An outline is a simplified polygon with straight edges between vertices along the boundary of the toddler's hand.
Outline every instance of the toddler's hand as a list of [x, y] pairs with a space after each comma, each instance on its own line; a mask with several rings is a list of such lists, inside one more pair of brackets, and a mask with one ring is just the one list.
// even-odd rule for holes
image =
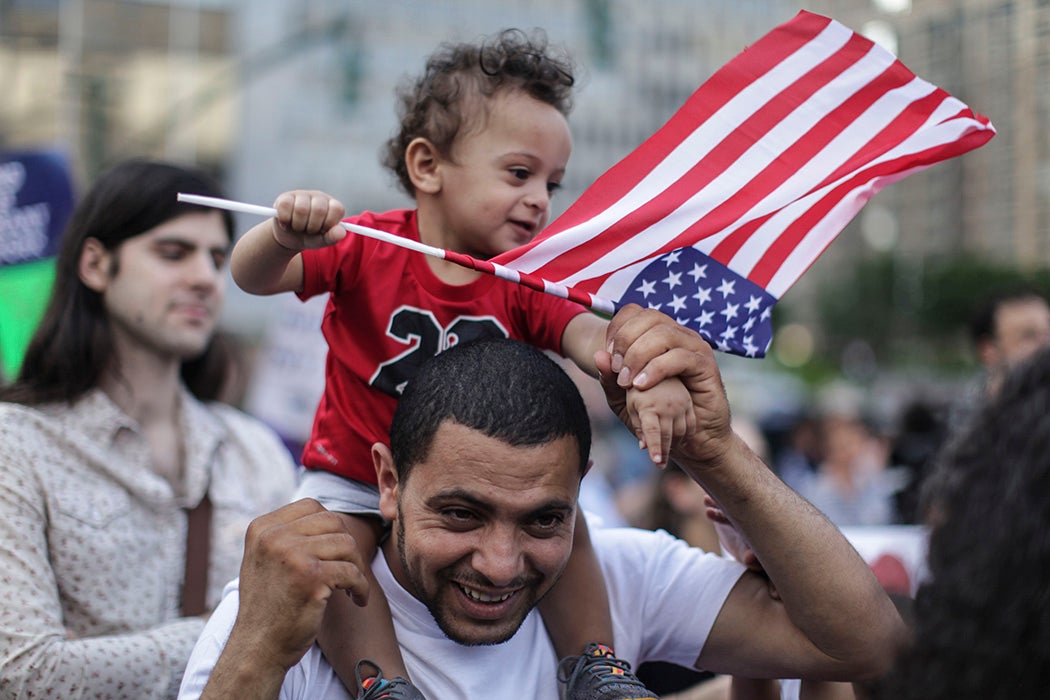
[[651, 460], [662, 467], [666, 465], [671, 448], [675, 442], [693, 434], [696, 427], [694, 410], [689, 392], [677, 376], [664, 380], [646, 390], [629, 388], [626, 395], [626, 408], [641, 448], [648, 450]]
[[343, 239], [347, 233], [340, 223], [346, 215], [346, 209], [340, 201], [323, 192], [311, 190], [294, 190], [282, 194], [273, 202], [278, 214], [271, 220], [274, 240], [281, 246], [287, 249], [297, 251], [320, 248], [332, 245]]

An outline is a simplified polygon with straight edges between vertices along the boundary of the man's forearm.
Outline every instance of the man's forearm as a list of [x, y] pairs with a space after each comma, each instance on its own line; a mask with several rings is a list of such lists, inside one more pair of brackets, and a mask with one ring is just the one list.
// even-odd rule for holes
[[736, 437], [716, 463], [700, 464], [679, 458], [679, 464], [705, 488], [749, 542], [777, 590], [791, 621], [825, 654], [866, 673], [878, 673], [891, 658], [904, 634], [903, 622], [865, 562], [831, 522], [818, 510], [785, 485]]
[[231, 636], [209, 677], [208, 681], [199, 700], [226, 700], [230, 698], [242, 698], [246, 700], [277, 700], [287, 671], [281, 665], [266, 662], [250, 648], [238, 644]]

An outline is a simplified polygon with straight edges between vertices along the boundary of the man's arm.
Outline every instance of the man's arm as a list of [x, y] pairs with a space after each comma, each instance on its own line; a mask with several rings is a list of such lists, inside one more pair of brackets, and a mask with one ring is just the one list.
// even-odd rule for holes
[[277, 698], [287, 671], [299, 661], [315, 641], [327, 602], [331, 595], [349, 591], [357, 602], [365, 602], [368, 594], [368, 583], [363, 571], [366, 565], [341, 517], [326, 510], [315, 501], [303, 499], [254, 520], [247, 531], [240, 577], [240, 605], [231, 633], [213, 668], [200, 699], [219, 700], [233, 697], [260, 700]]
[[903, 621], [864, 561], [839, 532], [820, 512], [782, 483], [731, 430], [729, 407], [713, 352], [703, 339], [657, 312], [630, 306], [618, 313], [608, 328], [613, 353], [599, 353], [598, 366], [610, 406], [623, 418], [625, 414], [625, 385], [645, 388], [669, 376], [678, 376], [691, 392], [697, 430], [672, 448], [672, 458], [711, 495], [736, 528], [747, 538], [779, 594], [780, 601], [770, 597], [767, 584], [758, 574], [746, 573], [729, 596], [696, 663], [711, 670], [753, 677], [801, 677], [850, 680], [884, 673], [905, 636]]

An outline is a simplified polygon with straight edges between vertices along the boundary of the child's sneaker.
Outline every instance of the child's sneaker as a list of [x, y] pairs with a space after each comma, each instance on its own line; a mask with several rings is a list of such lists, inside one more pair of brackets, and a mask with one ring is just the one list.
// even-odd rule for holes
[[[384, 679], [380, 667], [370, 660], [362, 659], [355, 667], [355, 677], [358, 689], [357, 700], [425, 700], [424, 696], [406, 679], [402, 677], [396, 677], [392, 679]], [[361, 679], [362, 664], [366, 664], [375, 669], [374, 674]]]
[[559, 662], [558, 675], [559, 684], [563, 685], [560, 696], [562, 700], [658, 700], [658, 696], [648, 690], [630, 670], [630, 664], [615, 657], [613, 650], [609, 646], [593, 643], [588, 645], [582, 655], [566, 657]]

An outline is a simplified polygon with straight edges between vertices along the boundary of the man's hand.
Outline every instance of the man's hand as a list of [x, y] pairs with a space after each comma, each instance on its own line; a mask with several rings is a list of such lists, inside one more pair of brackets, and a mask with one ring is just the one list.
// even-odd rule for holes
[[733, 436], [730, 426], [730, 412], [720, 374], [711, 347], [696, 333], [676, 323], [666, 315], [654, 310], [628, 304], [613, 317], [607, 331], [607, 351], [596, 353], [595, 360], [609, 405], [627, 426], [632, 428], [631, 417], [626, 405], [626, 388], [648, 389], [668, 378], [678, 377], [689, 392], [695, 427], [693, 433], [672, 447], [671, 454], [697, 464], [717, 463], [731, 447]]
[[272, 236], [278, 245], [288, 250], [297, 251], [320, 248], [332, 245], [345, 238], [347, 232], [340, 223], [346, 215], [346, 209], [340, 201], [323, 192], [311, 190], [296, 190], [282, 193], [273, 203], [277, 213], [271, 221]]
[[364, 571], [371, 563], [364, 561], [342, 517], [326, 510], [314, 500], [303, 499], [258, 518], [251, 523], [246, 533], [245, 552], [240, 574], [240, 598], [238, 614], [228, 642], [211, 676], [202, 698], [238, 697], [275, 697], [287, 670], [299, 661], [315, 641], [328, 600], [337, 589], [344, 589], [361, 605], [367, 600], [368, 584]]

